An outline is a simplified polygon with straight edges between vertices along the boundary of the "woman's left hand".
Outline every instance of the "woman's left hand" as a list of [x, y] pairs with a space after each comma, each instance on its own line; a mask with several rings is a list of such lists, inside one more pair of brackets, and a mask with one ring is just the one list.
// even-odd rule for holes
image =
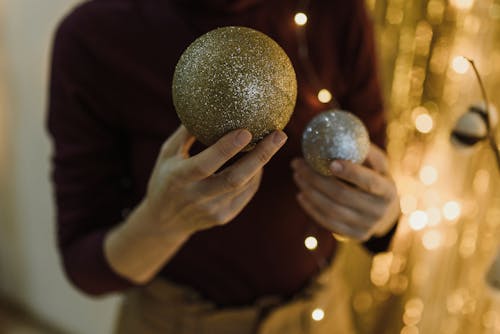
[[336, 160], [330, 165], [334, 176], [324, 176], [317, 173], [302, 159], [293, 159], [292, 166], [294, 173], [294, 179], [300, 190], [298, 200], [303, 209], [319, 224], [335, 233], [364, 242], [373, 236], [383, 236], [394, 226], [400, 214], [399, 199], [395, 184], [390, 175], [387, 156], [380, 148], [372, 144], [364, 164], [360, 165], [347, 161]]

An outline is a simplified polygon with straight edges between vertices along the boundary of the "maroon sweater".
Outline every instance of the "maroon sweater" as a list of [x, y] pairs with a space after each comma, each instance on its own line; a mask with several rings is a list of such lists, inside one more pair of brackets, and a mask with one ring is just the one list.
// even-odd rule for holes
[[[327, 108], [316, 100], [317, 88], [309, 82], [298, 56], [293, 19], [297, 1], [275, 0], [210, 1], [206, 0], [173, 1], [161, 0], [94, 0], [81, 5], [62, 21], [55, 36], [51, 76], [48, 127], [54, 142], [53, 175], [57, 205], [58, 240], [64, 268], [70, 280], [83, 291], [96, 295], [127, 289], [134, 284], [112, 272], [103, 254], [103, 240], [110, 229], [124, 220], [127, 214], [144, 196], [147, 182], [161, 144], [180, 125], [172, 103], [171, 84], [175, 64], [182, 52], [199, 35], [219, 26], [234, 25], [247, 26], [266, 33], [280, 44], [290, 57], [297, 73], [299, 92], [295, 112], [286, 130], [290, 140], [265, 169], [261, 187], [254, 198], [238, 217], [225, 226], [194, 234], [158, 275], [191, 286], [221, 305], [245, 304], [265, 294], [291, 295], [305, 285], [318, 271], [317, 258], [304, 248], [305, 235], [313, 232], [320, 243], [316, 256], [326, 259], [334, 255], [336, 243], [329, 232], [320, 228], [302, 211], [295, 198], [297, 192], [289, 165], [292, 158], [300, 156], [300, 136], [305, 125], [314, 115]], [[385, 125], [375, 66], [372, 28], [361, 0], [314, 0], [308, 10], [307, 32], [312, 62], [324, 86], [332, 91], [344, 109], [353, 111], [367, 124], [373, 141], [383, 146]], [[368, 244], [372, 251], [382, 250], [388, 245], [389, 237]]]

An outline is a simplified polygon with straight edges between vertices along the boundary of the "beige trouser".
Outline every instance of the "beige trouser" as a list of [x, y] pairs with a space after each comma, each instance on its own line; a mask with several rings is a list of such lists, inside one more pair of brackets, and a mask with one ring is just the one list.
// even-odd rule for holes
[[[119, 317], [115, 334], [246, 334], [254, 333], [265, 334], [347, 334], [354, 333], [349, 303], [349, 293], [341, 274], [340, 261], [334, 261], [303, 291], [287, 303], [277, 303], [277, 299], [270, 297], [261, 299], [253, 305], [248, 307], [219, 309], [211, 302], [203, 299], [192, 289], [179, 286], [159, 278], [145, 287], [133, 290], [126, 295]], [[312, 312], [318, 308], [324, 311], [324, 319], [317, 321], [312, 319]]]

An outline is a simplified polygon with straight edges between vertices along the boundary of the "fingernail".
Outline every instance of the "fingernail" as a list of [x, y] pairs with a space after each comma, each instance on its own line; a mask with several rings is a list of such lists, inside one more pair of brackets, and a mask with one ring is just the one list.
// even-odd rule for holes
[[337, 161], [333, 161], [330, 166], [333, 172], [341, 172], [343, 168], [342, 164], [341, 163]]
[[281, 144], [288, 139], [285, 133], [281, 131], [275, 131], [273, 135], [273, 142], [276, 144]]
[[237, 135], [234, 141], [235, 145], [238, 146], [242, 146], [247, 145], [250, 141], [252, 137], [251, 133], [249, 131], [245, 130], [240, 130]]

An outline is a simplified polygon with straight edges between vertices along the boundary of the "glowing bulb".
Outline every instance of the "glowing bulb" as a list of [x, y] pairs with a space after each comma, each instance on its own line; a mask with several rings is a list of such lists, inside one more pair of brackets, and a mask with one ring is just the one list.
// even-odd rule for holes
[[439, 248], [439, 247], [442, 243], [442, 235], [439, 231], [431, 230], [432, 231], [428, 231], [423, 235], [422, 239], [422, 243], [424, 247], [428, 250], [433, 250]]
[[462, 10], [466, 10], [471, 9], [474, 3], [474, 0], [451, 0], [450, 3], [455, 7]]
[[418, 131], [422, 133], [428, 133], [432, 130], [434, 125], [432, 117], [429, 114], [425, 113], [417, 116], [415, 120], [415, 126]]
[[307, 15], [306, 14], [302, 12], [298, 12], [294, 17], [294, 20], [297, 25], [302, 26], [306, 24], [308, 19]]
[[443, 209], [443, 216], [448, 220], [454, 220], [458, 218], [460, 216], [461, 212], [461, 207], [459, 203], [455, 201], [449, 201], [444, 204]]
[[317, 248], [318, 244], [318, 242], [316, 238], [312, 236], [308, 236], [305, 240], [304, 242], [305, 246], [308, 250], [314, 250]]
[[436, 182], [438, 178], [438, 173], [435, 167], [429, 165], [425, 165], [420, 171], [419, 176], [421, 181], [426, 185], [430, 185]]
[[318, 96], [318, 100], [322, 103], [329, 103], [332, 99], [332, 95], [329, 90], [325, 89], [321, 89], [318, 93], [317, 98]]
[[468, 61], [465, 57], [461, 56], [456, 56], [452, 61], [452, 67], [454, 71], [460, 74], [463, 74], [467, 72], [469, 68], [470, 65]]
[[323, 320], [325, 313], [324, 315], [324, 310], [320, 308], [315, 308], [311, 314], [312, 319], [316, 321], [320, 321]]
[[409, 219], [409, 224], [412, 229], [417, 231], [422, 229], [426, 226], [428, 222], [428, 218], [427, 214], [423, 211], [419, 210], [415, 210], [410, 216]]

